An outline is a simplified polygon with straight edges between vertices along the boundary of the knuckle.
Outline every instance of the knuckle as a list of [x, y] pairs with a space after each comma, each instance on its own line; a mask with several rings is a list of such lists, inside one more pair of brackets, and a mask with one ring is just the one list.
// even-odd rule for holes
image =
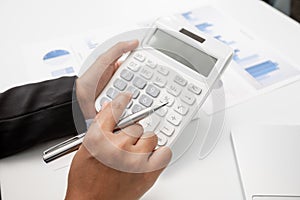
[[135, 124], [137, 128], [143, 131], [144, 131], [144, 130], [143, 126], [139, 123], [137, 123]]
[[124, 142], [118, 142], [116, 145], [117, 148], [121, 150], [127, 150], [127, 144]]

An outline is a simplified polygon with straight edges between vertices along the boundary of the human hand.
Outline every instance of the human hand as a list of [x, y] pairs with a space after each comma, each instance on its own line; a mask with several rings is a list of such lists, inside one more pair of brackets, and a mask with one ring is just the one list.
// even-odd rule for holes
[[138, 45], [138, 40], [132, 40], [134, 41], [120, 42], [115, 45], [99, 57], [87, 71], [80, 77], [76, 81], [76, 95], [81, 109], [86, 120], [87, 119], [92, 119], [96, 116], [96, 111], [94, 105], [96, 99], [109, 81], [114, 73], [120, 65], [117, 61], [124, 53], [134, 50]]
[[171, 150], [167, 147], [159, 148], [155, 150], [157, 143], [157, 136], [153, 133], [143, 133], [143, 128], [139, 124], [135, 124], [123, 129], [117, 133], [112, 133], [117, 122], [131, 98], [131, 95], [127, 93], [122, 93], [111, 102], [104, 104], [101, 111], [97, 115], [94, 121], [88, 131], [80, 148], [73, 159], [69, 173], [68, 184], [66, 199], [74, 199], [78, 200], [83, 199], [120, 200], [128, 200], [139, 199], [154, 183], [160, 174], [168, 164], [171, 158]]

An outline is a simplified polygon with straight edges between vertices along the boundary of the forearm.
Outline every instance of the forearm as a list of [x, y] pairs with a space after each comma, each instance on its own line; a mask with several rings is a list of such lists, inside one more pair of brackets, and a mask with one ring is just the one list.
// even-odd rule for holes
[[59, 79], [13, 88], [1, 94], [0, 95], [0, 158], [14, 154], [38, 143], [65, 136], [77, 134], [77, 132], [85, 131], [84, 119], [82, 115], [76, 99], [73, 90], [76, 77], [65, 77]]

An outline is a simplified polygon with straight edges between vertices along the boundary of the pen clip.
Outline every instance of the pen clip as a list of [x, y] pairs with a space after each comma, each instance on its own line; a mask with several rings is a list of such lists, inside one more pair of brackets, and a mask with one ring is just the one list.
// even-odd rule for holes
[[85, 136], [86, 133], [81, 133], [83, 134], [80, 134], [71, 138], [60, 143], [56, 145], [49, 148], [43, 152], [43, 155], [45, 155], [54, 151], [55, 150], [67, 145], [79, 139], [80, 139]]

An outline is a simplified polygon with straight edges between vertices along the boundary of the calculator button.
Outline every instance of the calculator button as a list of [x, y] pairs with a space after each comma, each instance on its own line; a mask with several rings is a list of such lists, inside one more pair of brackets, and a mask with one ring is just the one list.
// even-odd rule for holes
[[131, 110], [133, 114], [142, 110], [143, 108], [141, 105], [137, 104], [135, 104], [132, 108]]
[[100, 104], [102, 107], [105, 102], [109, 102], [112, 101], [105, 97], [102, 97], [100, 101]]
[[166, 76], [167, 76], [169, 72], [167, 68], [167, 67], [160, 65], [158, 67], [158, 72]]
[[187, 82], [184, 78], [178, 75], [176, 75], [174, 79], [174, 83], [175, 82], [182, 86], [186, 86]]
[[163, 146], [167, 144], [167, 140], [168, 141], [166, 136], [160, 133], [155, 134], [157, 135], [158, 139], [158, 146]]
[[153, 72], [147, 67], [143, 67], [141, 70], [140, 74], [142, 74], [140, 75], [147, 79], [151, 79], [153, 75]]
[[109, 98], [113, 99], [120, 93], [118, 91], [112, 88], [109, 88], [106, 93], [106, 94]]
[[167, 94], [163, 94], [160, 98], [160, 102], [163, 103], [168, 102], [167, 106], [170, 106], [168, 107], [172, 106], [175, 100], [175, 99], [172, 95], [165, 93]]
[[168, 113], [166, 120], [167, 118], [167, 121], [176, 126], [177, 126], [181, 123], [182, 119], [182, 116], [172, 111], [170, 111], [169, 114]]
[[158, 86], [158, 87], [162, 87], [161, 88], [165, 86], [167, 82], [166, 78], [162, 77], [164, 76], [156, 75], [154, 79], [154, 84]]
[[147, 82], [143, 79], [139, 77], [135, 77], [133, 80], [133, 84], [140, 89], [142, 89], [146, 86]]
[[181, 88], [177, 85], [171, 83], [171, 85], [170, 83], [167, 87], [167, 92], [173, 95], [173, 96], [177, 96], [175, 97], [179, 96], [180, 92], [181, 94]]
[[156, 67], [156, 63], [153, 61], [148, 59], [146, 63], [146, 65], [153, 69]]
[[191, 83], [188, 85], [188, 90], [194, 93], [195, 94], [199, 95], [202, 91], [203, 90], [199, 87]]
[[161, 117], [163, 117], [167, 114], [168, 110], [168, 108], [164, 107], [163, 107], [159, 109], [154, 112]]
[[155, 98], [159, 95], [160, 91], [159, 89], [152, 85], [148, 85], [148, 87], [146, 89], [146, 93]]
[[126, 88], [127, 84], [127, 83], [120, 79], [116, 79], [114, 82], [114, 87], [120, 90], [121, 91], [122, 91]]
[[150, 97], [144, 94], [139, 98], [139, 103], [146, 107], [150, 107], [152, 105], [153, 101]]
[[193, 105], [195, 101], [195, 98], [192, 93], [188, 92], [184, 92], [181, 96], [181, 100], [190, 105]]
[[145, 60], [145, 56], [141, 53], [136, 53], [134, 56], [135, 59], [141, 62], [144, 62]]
[[128, 70], [124, 69], [123, 69], [120, 76], [125, 80], [127, 81], [131, 81], [134, 75], [133, 74], [133, 73]]
[[144, 119], [139, 122], [143, 127], [144, 128], [144, 132], [153, 132], [159, 124], [161, 119], [159, 119], [161, 118], [155, 115], [152, 115]]
[[160, 131], [161, 132], [167, 136], [170, 136], [168, 137], [172, 136], [175, 130], [175, 128], [168, 124], [165, 124]]
[[135, 62], [134, 63], [133, 61], [129, 63], [128, 66], [129, 69], [135, 72], [139, 71], [140, 67], [140, 65]]
[[188, 112], [189, 108], [186, 106], [182, 104], [176, 102], [174, 106], [173, 107], [175, 111], [181, 115], [186, 115]]
[[140, 92], [137, 88], [133, 86], [130, 86], [127, 88], [127, 92], [128, 90], [131, 94], [132, 92], [132, 98], [135, 99], [139, 96]]

